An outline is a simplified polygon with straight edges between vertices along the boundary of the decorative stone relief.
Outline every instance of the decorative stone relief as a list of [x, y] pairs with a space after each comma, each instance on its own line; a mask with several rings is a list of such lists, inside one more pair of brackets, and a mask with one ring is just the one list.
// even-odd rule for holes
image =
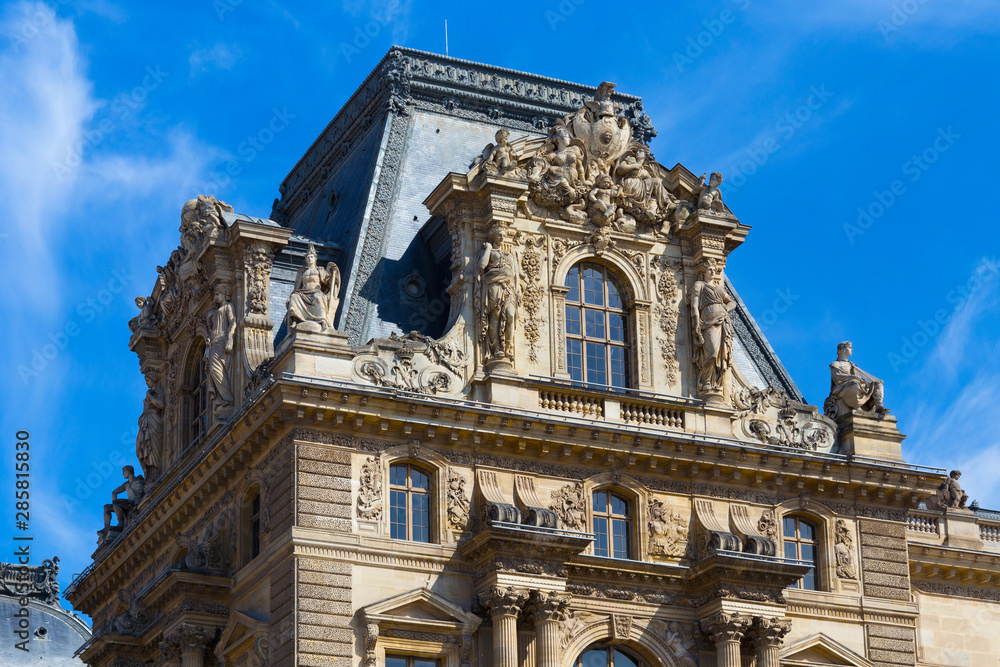
[[700, 622], [701, 630], [716, 643], [727, 640], [740, 640], [751, 624], [751, 618], [740, 614], [718, 613]]
[[688, 537], [688, 521], [674, 508], [667, 507], [662, 501], [654, 498], [649, 501], [649, 554], [673, 557], [683, 557], [686, 552]]
[[699, 523], [698, 540], [698, 554], [702, 557], [706, 557], [719, 550], [732, 551], [742, 551], [741, 539], [729, 531], [728, 521], [718, 516], [713, 502], [706, 499], [695, 499], [695, 515]]
[[335, 315], [339, 305], [339, 295], [341, 283], [340, 271], [335, 263], [329, 262], [325, 268], [317, 267], [317, 254], [314, 246], [310, 245], [306, 257], [306, 265], [298, 271], [292, 293], [286, 303], [286, 322], [289, 330], [314, 331], [323, 331], [333, 328]]
[[739, 438], [759, 441], [765, 444], [815, 451], [831, 451], [836, 441], [837, 424], [827, 417], [819, 414], [815, 407], [792, 400], [781, 390], [775, 387], [768, 387], [762, 390], [754, 387], [742, 387], [734, 382], [731, 405], [738, 411], [732, 415], [733, 434]]
[[137, 636], [151, 622], [151, 616], [146, 608], [140, 604], [137, 598], [129, 591], [120, 588], [118, 592], [119, 600], [127, 606], [126, 610], [117, 616], [110, 622], [108, 630], [110, 634]]
[[459, 347], [457, 337], [436, 340], [415, 331], [402, 337], [392, 333], [389, 338], [372, 339], [365, 351], [359, 353], [352, 362], [352, 376], [355, 381], [424, 394], [454, 396], [461, 395], [466, 383], [467, 357]]
[[722, 401], [726, 377], [732, 362], [734, 330], [729, 314], [737, 305], [727, 294], [722, 282], [722, 267], [714, 258], [706, 258], [700, 266], [701, 279], [696, 282], [688, 296], [694, 345], [694, 361], [697, 371], [697, 396], [716, 402]]
[[527, 590], [513, 587], [501, 587], [497, 586], [479, 595], [482, 605], [490, 611], [492, 616], [517, 616], [529, 596]]
[[881, 380], [866, 372], [848, 359], [853, 353], [851, 341], [844, 341], [837, 345], [837, 360], [830, 364], [831, 374], [831, 391], [824, 403], [824, 412], [829, 418], [838, 419], [855, 412], [881, 417], [889, 411], [883, 406], [884, 384]]
[[370, 457], [362, 466], [360, 480], [357, 513], [360, 519], [376, 521], [380, 519], [382, 514], [382, 472], [379, 460], [375, 457]]
[[771, 540], [776, 542], [778, 535], [777, 526], [774, 511], [772, 510], [765, 510], [758, 521], [757, 526], [757, 530]]
[[558, 515], [553, 510], [545, 509], [538, 497], [534, 478], [526, 475], [515, 475], [515, 491], [517, 499], [525, 510], [523, 520], [525, 524], [538, 527], [553, 528], [559, 528]]
[[480, 521], [515, 523], [521, 523], [521, 513], [516, 506], [505, 497], [496, 472], [485, 470], [476, 470], [477, 484], [485, 506], [484, 511], [480, 513]]
[[585, 532], [587, 528], [587, 521], [586, 502], [584, 496], [584, 486], [582, 482], [578, 482], [564, 486], [558, 490], [551, 492], [549, 509], [557, 514], [563, 527], [570, 530]]
[[270, 274], [273, 266], [273, 256], [270, 244], [258, 241], [254, 241], [245, 245], [241, 257], [246, 278], [246, 298], [243, 324], [244, 354], [247, 374], [252, 374], [274, 355], [270, 336], [274, 326], [269, 317]]
[[364, 650], [363, 667], [376, 667], [377, 663], [377, 655], [376, 651], [379, 634], [379, 625], [376, 623], [366, 623], [364, 631]]
[[660, 256], [655, 264], [657, 301], [655, 312], [660, 325], [661, 335], [657, 337], [664, 365], [667, 384], [676, 384], [679, 365], [676, 359], [676, 351], [679, 308], [678, 274], [682, 269], [681, 260]]
[[513, 368], [514, 352], [514, 334], [517, 323], [518, 306], [521, 300], [519, 263], [510, 244], [505, 245], [505, 233], [502, 225], [494, 224], [479, 256], [477, 278], [480, 308], [479, 339], [483, 347], [483, 357], [489, 366], [509, 370]]
[[658, 633], [674, 657], [677, 667], [698, 667], [696, 648], [696, 642], [689, 630], [676, 621], [665, 622], [654, 619], [650, 624]]
[[0, 592], [15, 598], [24, 597], [42, 601], [46, 604], [58, 606], [60, 588], [57, 580], [59, 557], [43, 560], [41, 566], [25, 566], [9, 563], [0, 563]]
[[540, 309], [544, 293], [544, 289], [540, 281], [544, 259], [543, 251], [545, 242], [544, 237], [539, 236], [529, 237], [525, 241], [525, 249], [521, 258], [521, 268], [523, 276], [521, 299], [525, 315], [524, 322], [524, 337], [527, 344], [528, 359], [533, 363], [537, 361], [539, 342], [541, 338], [542, 323], [540, 317]]
[[633, 623], [633, 619], [631, 615], [615, 614], [611, 614], [611, 621], [612, 637], [616, 640], [629, 640]]
[[447, 502], [447, 512], [450, 527], [455, 530], [463, 530], [468, 523], [470, 514], [470, 503], [465, 491], [466, 478], [452, 471], [448, 479]]
[[165, 406], [164, 392], [157, 373], [151, 371], [144, 376], [148, 389], [143, 402], [143, 410], [138, 420], [138, 431], [136, 441], [136, 455], [140, 462], [146, 478], [152, 481], [156, 480], [160, 472], [163, 441], [163, 413]]
[[851, 533], [843, 519], [837, 519], [835, 527], [835, 547], [836, 569], [837, 576], [842, 579], [857, 579], [856, 572], [855, 555]]

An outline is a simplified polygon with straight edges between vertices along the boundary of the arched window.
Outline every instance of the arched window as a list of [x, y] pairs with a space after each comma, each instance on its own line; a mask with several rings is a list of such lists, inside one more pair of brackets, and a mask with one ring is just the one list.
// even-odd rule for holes
[[621, 285], [608, 268], [595, 263], [581, 263], [571, 268], [566, 279], [566, 336], [567, 368], [572, 380], [624, 388], [629, 386], [629, 330]]
[[627, 652], [620, 646], [614, 645], [594, 644], [587, 648], [576, 660], [575, 667], [645, 667], [645, 662]]
[[184, 390], [186, 398], [183, 448], [199, 439], [207, 432], [208, 416], [207, 366], [204, 356], [204, 342], [192, 347], [188, 359]]
[[813, 566], [799, 582], [795, 583], [791, 587], [809, 590], [818, 590], [818, 583], [816, 573], [818, 560], [819, 536], [815, 525], [801, 517], [792, 515], [783, 517], [783, 526], [784, 554], [786, 558], [796, 559], [808, 562]]
[[630, 502], [624, 497], [608, 490], [598, 490], [593, 492], [592, 500], [594, 543], [594, 551], [595, 555], [613, 558], [631, 559], [631, 521]]
[[390, 538], [395, 539], [422, 542], [431, 542], [431, 475], [412, 464], [396, 464], [390, 466], [389, 476], [390, 494]]

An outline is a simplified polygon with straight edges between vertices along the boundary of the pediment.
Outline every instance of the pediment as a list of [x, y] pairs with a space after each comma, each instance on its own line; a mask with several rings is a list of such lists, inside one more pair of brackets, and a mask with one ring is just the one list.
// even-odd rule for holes
[[245, 612], [236, 611], [232, 616], [223, 630], [215, 650], [216, 657], [228, 662], [253, 650], [259, 654], [261, 659], [265, 660], [270, 629], [268, 621], [256, 618]]
[[421, 588], [410, 591], [364, 607], [361, 611], [367, 623], [375, 623], [382, 627], [394, 627], [399, 628], [432, 626], [467, 633], [473, 631], [482, 622], [481, 618], [465, 610], [426, 588]]
[[791, 667], [818, 667], [827, 665], [845, 667], [874, 667], [874, 663], [824, 634], [820, 633], [788, 645], [783, 648], [780, 655], [781, 664]]

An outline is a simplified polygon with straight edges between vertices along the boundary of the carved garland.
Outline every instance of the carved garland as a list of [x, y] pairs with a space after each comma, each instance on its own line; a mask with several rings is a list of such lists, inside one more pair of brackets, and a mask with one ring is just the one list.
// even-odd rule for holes
[[658, 301], [655, 311], [659, 322], [662, 334], [658, 339], [666, 373], [666, 379], [669, 384], [676, 384], [679, 365], [676, 359], [676, 346], [679, 309], [679, 299], [678, 282], [676, 274], [681, 268], [681, 260], [660, 257], [658, 261], [656, 286]]

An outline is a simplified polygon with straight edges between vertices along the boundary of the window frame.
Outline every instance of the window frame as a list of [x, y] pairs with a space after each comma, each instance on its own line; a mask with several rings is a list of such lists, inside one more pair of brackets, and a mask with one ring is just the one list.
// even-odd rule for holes
[[394, 652], [386, 651], [382, 661], [384, 667], [388, 667], [390, 659], [399, 659], [404, 661], [404, 667], [416, 667], [416, 662], [428, 662], [433, 663], [433, 667], [441, 667], [442, 657], [431, 657], [426, 655], [412, 654], [399, 654]]
[[[437, 489], [437, 483], [436, 476], [433, 470], [416, 463], [409, 461], [392, 461], [388, 466], [387, 484], [388, 490], [388, 534], [390, 539], [427, 544], [437, 543], [436, 527], [437, 519], [435, 515], [436, 507], [434, 496]], [[426, 534], [427, 540], [417, 540], [413, 539], [415, 525], [413, 499], [416, 495], [426, 497], [426, 513], [427, 517]], [[394, 501], [395, 497], [394, 493], [405, 493], [405, 519], [406, 537], [397, 537], [393, 535], [393, 528], [399, 523], [393, 521], [393, 515], [396, 508]], [[427, 478], [427, 489], [413, 491], [412, 471], [418, 472]], [[393, 468], [404, 467], [406, 471], [406, 485], [402, 486], [393, 483]]]
[[181, 451], [204, 438], [208, 431], [209, 423], [208, 379], [207, 364], [204, 357], [205, 345], [204, 341], [199, 341], [192, 345], [188, 353], [188, 359], [183, 389], [184, 403], [184, 414], [183, 441], [181, 445]]
[[[626, 282], [613, 267], [585, 258], [569, 267], [563, 282], [564, 296], [559, 307], [563, 308], [564, 339], [561, 343], [565, 351], [566, 371], [572, 382], [586, 386], [594, 386], [616, 390], [624, 390], [636, 388], [632, 361], [636, 347], [633, 338], [634, 304], [626, 288]], [[600, 272], [601, 304], [588, 303], [585, 272], [589, 268]], [[590, 379], [591, 366], [587, 359], [597, 359], [588, 351], [601, 349], [603, 356], [603, 382]], [[616, 382], [618, 375], [614, 370], [613, 350], [621, 349], [621, 364], [620, 383]], [[615, 339], [612, 335], [614, 316], [620, 317], [620, 339]], [[587, 318], [589, 313], [601, 313], [600, 324]], [[612, 306], [612, 296], [609, 286], [614, 288], [619, 305]], [[572, 343], [578, 343], [578, 351], [573, 350]], [[579, 359], [579, 365], [574, 364], [575, 359]], [[572, 317], [575, 310], [579, 317]], [[573, 375], [579, 371], [579, 378]]]
[[[813, 517], [795, 513], [788, 513], [781, 516], [781, 530], [782, 552], [784, 558], [791, 558], [812, 563], [812, 570], [787, 588], [804, 591], [820, 591], [824, 590], [821, 565], [824, 541], [823, 537], [822, 522]], [[812, 538], [804, 538], [800, 536], [802, 532], [800, 528], [803, 523], [812, 530]], [[802, 557], [802, 546], [811, 546], [813, 550], [813, 555], [811, 559]], [[786, 525], [789, 521], [793, 522], [793, 536], [786, 535]], [[811, 588], [805, 587], [804, 582], [811, 577], [813, 584]], [[795, 556], [789, 555], [789, 546], [794, 550]]]
[[[636, 548], [634, 543], [636, 532], [635, 525], [638, 503], [636, 499], [630, 495], [612, 487], [595, 487], [590, 490], [590, 508], [591, 528], [595, 535], [592, 551], [595, 556], [620, 560], [637, 560]], [[625, 556], [618, 556], [614, 546], [614, 533], [615, 521], [625, 525], [624, 543], [625, 547]], [[599, 539], [598, 521], [604, 521], [606, 529], [604, 533], [607, 541], [607, 554], [599, 553]], [[613, 499], [617, 499], [624, 503], [626, 510], [626, 514], [616, 514], [612, 508]], [[597, 508], [596, 499], [597, 494], [606, 494], [605, 511], [599, 512]]]
[[635, 651], [628, 647], [624, 646], [620, 643], [612, 643], [608, 641], [599, 641], [591, 644], [579, 652], [573, 663], [573, 667], [584, 667], [583, 660], [583, 656], [592, 651], [605, 651], [607, 656], [605, 664], [605, 667], [616, 667], [614, 659], [614, 653], [619, 652], [632, 661], [636, 667], [648, 667], [649, 663]]

